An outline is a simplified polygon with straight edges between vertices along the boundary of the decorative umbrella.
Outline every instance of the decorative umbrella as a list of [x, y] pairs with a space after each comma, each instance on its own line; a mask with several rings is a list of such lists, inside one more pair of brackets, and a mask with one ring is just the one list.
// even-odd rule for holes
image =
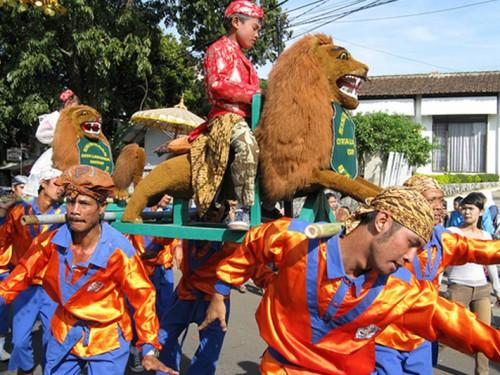
[[204, 122], [204, 120], [187, 109], [185, 105], [182, 96], [180, 103], [171, 108], [163, 108], [140, 111], [133, 114], [130, 120], [131, 122], [148, 127], [155, 127], [167, 132], [169, 131], [175, 133], [174, 139], [177, 135], [187, 134], [197, 126]]

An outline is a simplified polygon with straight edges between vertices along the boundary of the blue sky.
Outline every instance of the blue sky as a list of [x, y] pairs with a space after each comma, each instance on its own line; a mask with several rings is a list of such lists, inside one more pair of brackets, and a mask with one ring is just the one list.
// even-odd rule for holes
[[[500, 70], [500, 0], [486, 2], [479, 0], [401, 0], [378, 7], [358, 12], [312, 31], [321, 32], [331, 35], [336, 43], [347, 48], [355, 58], [364, 62], [370, 67], [369, 75], [406, 74], [434, 72], [456, 72]], [[300, 16], [296, 21], [314, 17], [339, 5], [354, 2], [343, 0], [327, 0], [315, 3], [314, 9], [305, 8], [289, 12], [289, 18]], [[454, 10], [419, 16], [372, 21], [352, 22], [357, 20], [399, 16], [465, 6], [473, 3], [483, 3], [472, 6]], [[313, 3], [313, 1], [289, 0], [282, 6], [285, 11]], [[306, 25], [293, 28], [295, 36], [308, 30], [315, 25]], [[258, 69], [260, 77], [266, 77], [270, 68], [270, 64]]]

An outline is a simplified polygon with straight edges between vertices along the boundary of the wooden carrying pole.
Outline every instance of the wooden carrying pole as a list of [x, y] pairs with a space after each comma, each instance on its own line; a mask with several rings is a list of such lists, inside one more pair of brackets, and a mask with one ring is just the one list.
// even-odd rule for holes
[[333, 236], [337, 234], [341, 231], [343, 224], [341, 221], [336, 223], [319, 223], [311, 224], [306, 227], [304, 231], [305, 235], [310, 239], [324, 238]]
[[[66, 222], [66, 214], [53, 214], [51, 215], [26, 215], [22, 216], [21, 221], [21, 225], [41, 225], [62, 224]], [[141, 214], [141, 217], [145, 220], [162, 219], [168, 217], [169, 213], [164, 211], [154, 212], [146, 211]], [[114, 221], [120, 217], [121, 213], [113, 212], [105, 212], [104, 215], [103, 220], [108, 221]]]

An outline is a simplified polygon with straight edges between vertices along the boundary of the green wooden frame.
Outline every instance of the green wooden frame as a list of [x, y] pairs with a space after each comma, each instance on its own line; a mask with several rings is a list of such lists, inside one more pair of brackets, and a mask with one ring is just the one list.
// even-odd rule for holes
[[[125, 223], [120, 220], [114, 221], [111, 225], [121, 232], [140, 235], [197, 240], [224, 241], [241, 242], [247, 232], [241, 231], [233, 231], [222, 225], [196, 222], [190, 222], [188, 213], [189, 207], [189, 200], [174, 199], [173, 208], [173, 224], [151, 224], [147, 223], [139, 224]], [[261, 222], [260, 197], [260, 187], [257, 175], [255, 186], [255, 196], [254, 203], [250, 211], [250, 221], [251, 227], [258, 226]], [[262, 104], [262, 98], [261, 94], [255, 94], [252, 99], [251, 128], [254, 130], [259, 122]], [[116, 212], [120, 218], [119, 212], [124, 209], [114, 205], [108, 209]]]

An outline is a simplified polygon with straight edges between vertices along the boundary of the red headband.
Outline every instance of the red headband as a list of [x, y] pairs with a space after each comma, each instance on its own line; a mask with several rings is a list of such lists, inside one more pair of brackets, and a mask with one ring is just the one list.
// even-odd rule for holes
[[224, 15], [225, 18], [228, 18], [237, 13], [245, 15], [251, 17], [259, 18], [263, 18], [264, 14], [263, 9], [253, 2], [246, 0], [237, 0], [230, 3], [226, 9]]
[[59, 97], [62, 102], [65, 103], [66, 103], [66, 101], [73, 96], [74, 96], [74, 92], [70, 89], [67, 89], [61, 93]]

